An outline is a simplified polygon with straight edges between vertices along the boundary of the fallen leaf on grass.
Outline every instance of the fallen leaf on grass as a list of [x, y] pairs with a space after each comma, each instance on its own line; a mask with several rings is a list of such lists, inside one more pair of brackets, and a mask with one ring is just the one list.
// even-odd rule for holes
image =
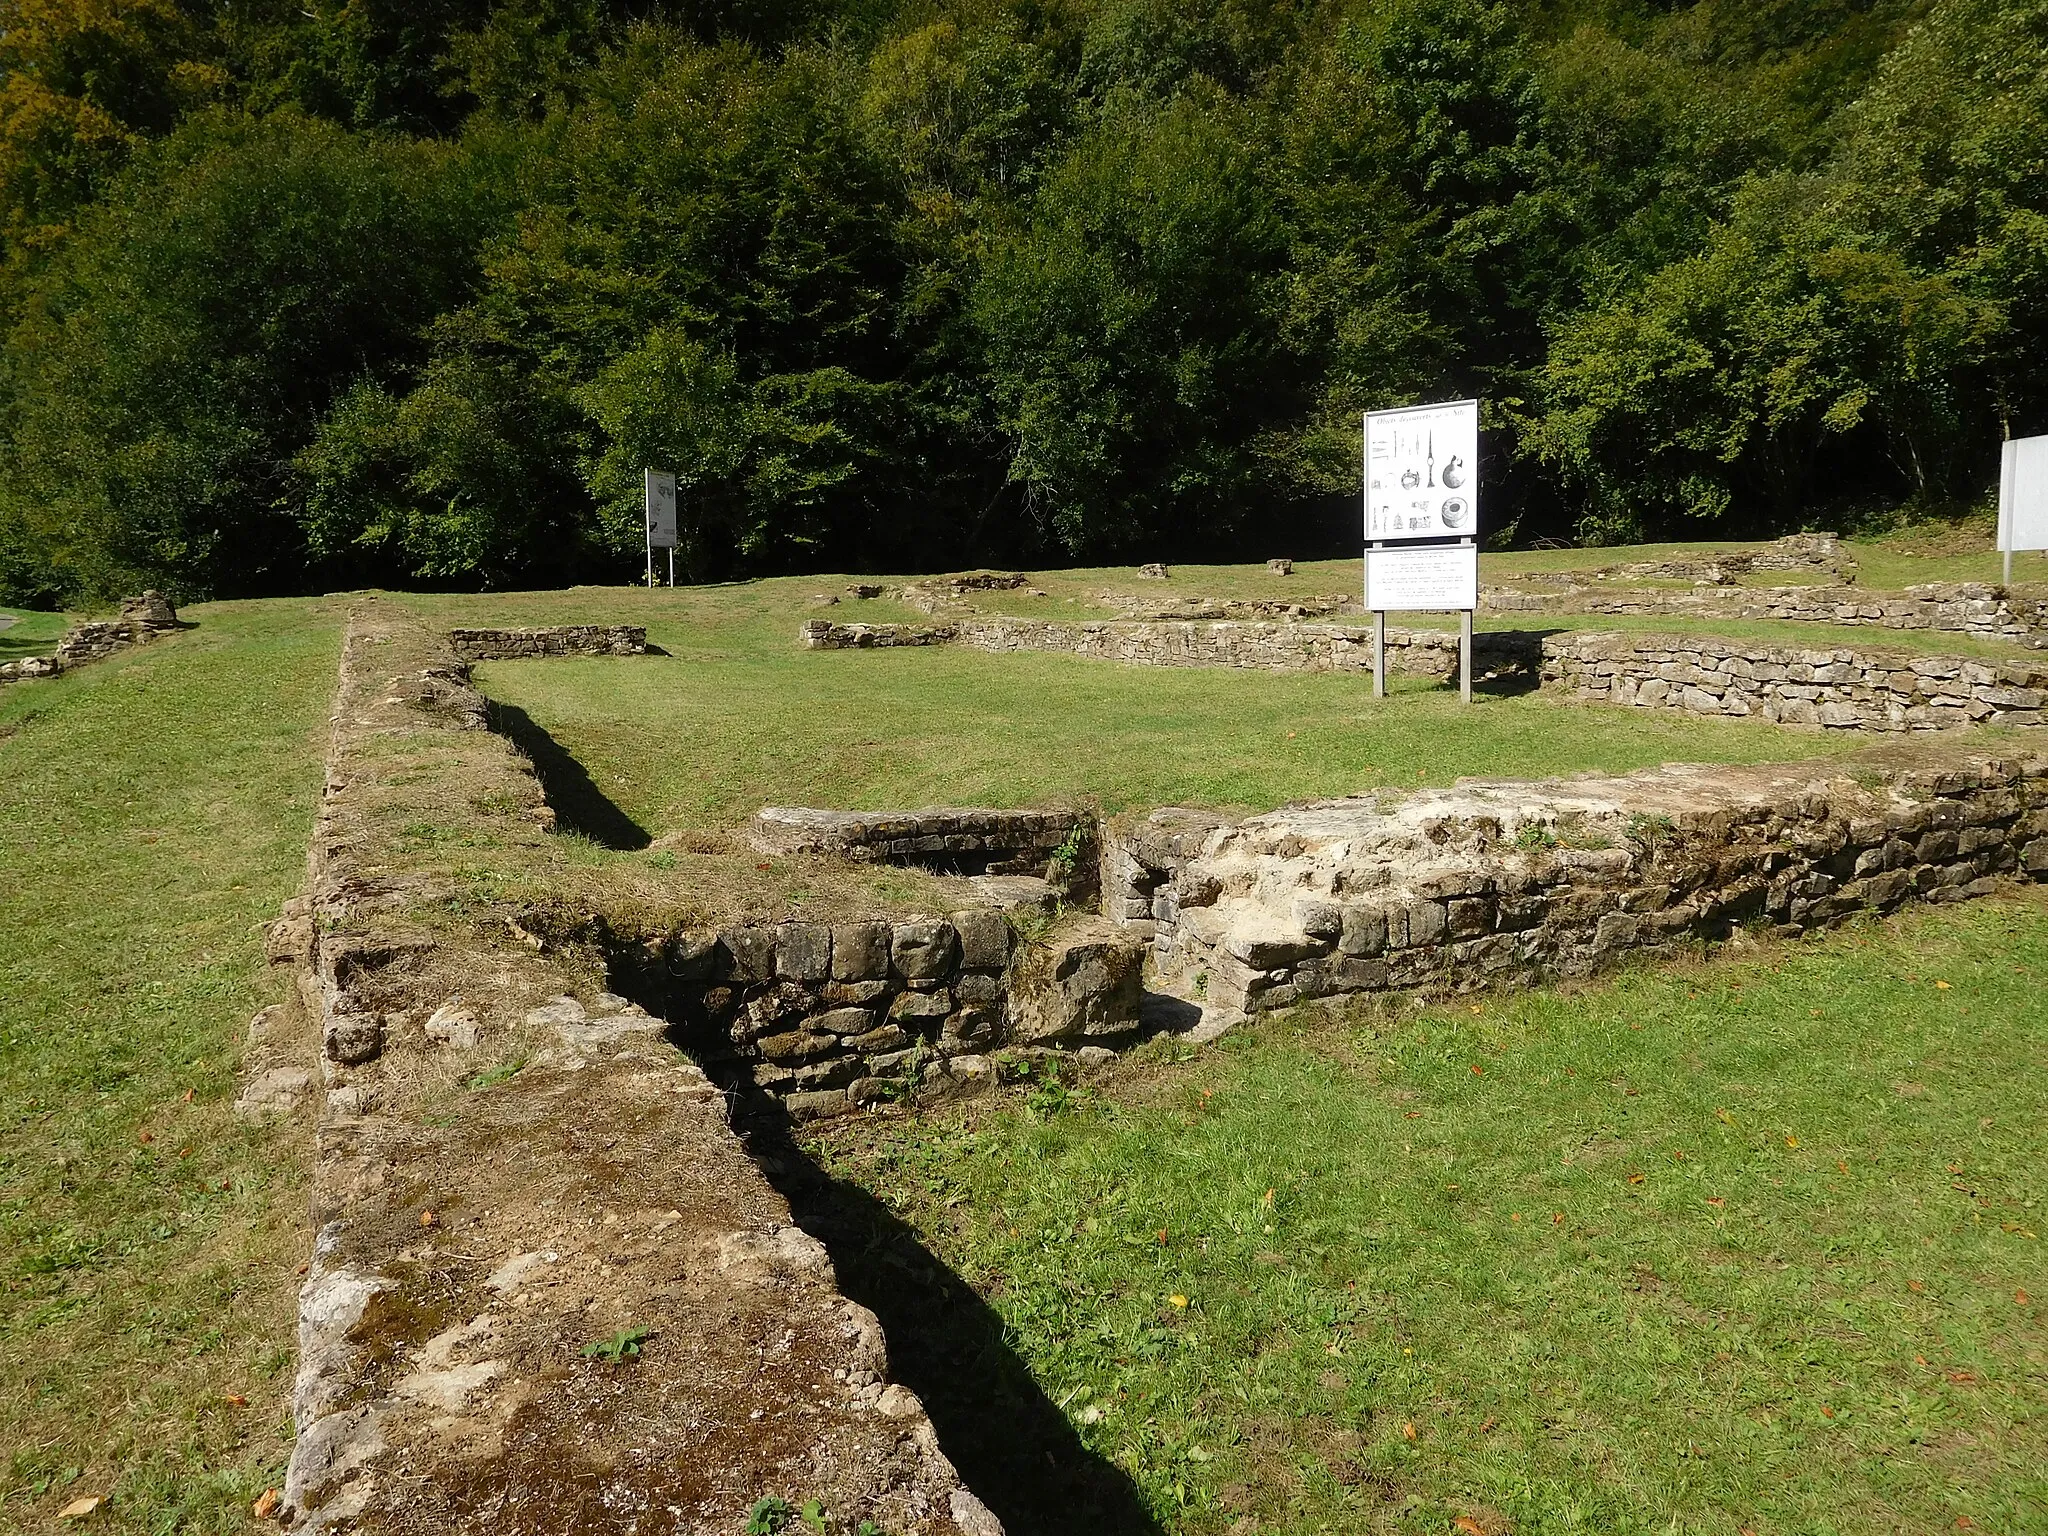
[[1954, 1384], [1974, 1384], [1977, 1379], [1973, 1372], [1966, 1371], [1953, 1371], [1948, 1373], [1948, 1379]]
[[1169, 1297], [1170, 1304], [1177, 1309], [1185, 1309], [1189, 1304], [1189, 1299], [1186, 1295], [1176, 1294]]
[[1726, 1202], [1724, 1197], [1707, 1197], [1706, 1203], [1712, 1207], [1721, 1208], [1725, 1207]]
[[1924, 1284], [1917, 1280], [1908, 1280], [1908, 1290], [1917, 1294], [1923, 1294], [1925, 1290]]
[[1934, 984], [1938, 990], [1951, 990], [1951, 984], [1945, 980], [1936, 980]]
[[259, 1520], [268, 1520], [274, 1517], [281, 1503], [280, 1491], [273, 1487], [264, 1491], [255, 1502], [251, 1511], [253, 1517]]
[[437, 1219], [435, 1212], [430, 1209], [423, 1209], [420, 1214], [418, 1220], [419, 1226], [423, 1228], [431, 1228], [436, 1225]]
[[236, 1407], [244, 1407], [248, 1403], [245, 1395], [233, 1393], [223, 1394], [223, 1401], [228, 1405]]
[[1834, 1411], [1829, 1405], [1822, 1405], [1820, 1411], [1823, 1418], [1831, 1420], [1834, 1418]]
[[1402, 1433], [1405, 1440], [1412, 1442], [1418, 1439], [1418, 1430], [1414, 1423], [1410, 1421], [1403, 1424]]
[[1459, 1516], [1453, 1522], [1452, 1530], [1469, 1534], [1469, 1536], [1487, 1536], [1484, 1528], [1468, 1516]]
[[1795, 1135], [1787, 1134], [1784, 1139], [1788, 1148], [1796, 1149], [1799, 1145], [1798, 1139]]
[[1639, 1185], [1644, 1183], [1646, 1179], [1646, 1175], [1641, 1172], [1633, 1172], [1628, 1177], [1627, 1182], [1632, 1185]]
[[59, 1511], [58, 1518], [64, 1520], [79, 1519], [92, 1514], [105, 1502], [103, 1496], [92, 1495], [78, 1498], [65, 1506]]
[[2016, 1304], [2023, 1306], [2030, 1305], [2030, 1295], [2023, 1287], [2015, 1290], [2014, 1297]]
[[188, 1104], [193, 1102], [195, 1091], [192, 1087], [188, 1087], [181, 1096], [180, 1102]]
[[1482, 1434], [1491, 1432], [1496, 1426], [1497, 1421], [1494, 1417], [1488, 1416], [1483, 1422], [1479, 1429]]

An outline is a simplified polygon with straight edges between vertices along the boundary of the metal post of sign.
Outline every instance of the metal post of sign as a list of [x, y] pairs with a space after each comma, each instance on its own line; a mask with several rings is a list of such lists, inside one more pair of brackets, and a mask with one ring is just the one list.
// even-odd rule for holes
[[671, 590], [674, 586], [674, 549], [672, 545], [668, 551], [668, 585]]
[[[1462, 703], [1469, 704], [1472, 698], [1472, 685], [1474, 634], [1474, 611], [1468, 608], [1461, 611], [1460, 678]], [[1474, 546], [1476, 541], [1468, 539], [1460, 542], [1466, 546]]]
[[650, 526], [647, 533], [646, 550], [646, 587], [651, 591], [654, 585], [654, 571], [652, 559], [652, 531]]
[[[1385, 613], [1384, 609], [1373, 609], [1372, 613], [1373, 621], [1373, 697], [1383, 699], [1386, 695], [1385, 672], [1385, 636], [1386, 632]], [[1371, 556], [1367, 554], [1368, 566], [1366, 603], [1370, 603], [1370, 586], [1369, 563]], [[1370, 548], [1376, 551], [1383, 547], [1383, 542], [1375, 541]]]

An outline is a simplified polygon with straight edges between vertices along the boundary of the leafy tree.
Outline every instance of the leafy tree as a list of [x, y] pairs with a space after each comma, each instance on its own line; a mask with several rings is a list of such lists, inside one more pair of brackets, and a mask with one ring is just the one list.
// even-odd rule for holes
[[331, 126], [287, 114], [258, 120], [219, 110], [195, 117], [128, 169], [35, 288], [7, 349], [6, 517], [39, 531], [48, 563], [67, 585], [101, 589], [146, 580], [186, 593], [289, 590], [306, 576], [297, 524], [284, 500], [289, 460], [311, 438], [316, 420], [357, 378], [417, 350], [419, 329], [464, 290], [481, 207], [444, 150], [357, 138]]

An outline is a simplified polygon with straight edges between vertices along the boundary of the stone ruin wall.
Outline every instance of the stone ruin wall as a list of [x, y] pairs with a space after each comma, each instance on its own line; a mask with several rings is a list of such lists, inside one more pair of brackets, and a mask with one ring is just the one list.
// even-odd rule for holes
[[1995, 662], [1965, 658], [1780, 647], [1703, 637], [1566, 633], [1543, 640], [1543, 686], [1597, 702], [1681, 710], [1700, 715], [1759, 718], [1773, 723], [1888, 733], [1941, 730], [1969, 724], [2039, 727], [2048, 690], [2048, 663], [2029, 659]]
[[124, 649], [143, 644], [183, 627], [172, 604], [161, 593], [151, 590], [123, 600], [119, 617], [113, 620], [82, 621], [73, 625], [49, 657], [28, 657], [18, 661], [0, 663], [0, 684], [51, 678], [72, 669], [106, 659]]
[[[1543, 687], [1599, 702], [1882, 733], [1936, 730], [1972, 724], [2038, 727], [2048, 690], [2048, 663], [2022, 657], [2011, 661], [1779, 646], [1698, 636], [1480, 631], [1474, 638], [1475, 677], [1540, 679]], [[958, 643], [996, 652], [1055, 651], [1126, 663], [1165, 666], [1217, 666], [1276, 671], [1371, 670], [1371, 631], [1363, 626], [1145, 621], [1064, 622], [989, 618], [930, 629], [807, 622], [800, 639], [809, 648], [834, 649], [886, 645]], [[1448, 679], [1458, 672], [1458, 637], [1447, 632], [1389, 629], [1386, 642], [1389, 671]]]
[[[729, 1126], [726, 1094], [674, 1045], [667, 1022], [593, 984], [583, 947], [548, 943], [507, 912], [422, 927], [441, 892], [407, 873], [388, 839], [409, 814], [423, 759], [496, 789], [432, 811], [476, 818], [470, 830], [504, 847], [539, 846], [553, 820], [527, 763], [485, 726], [489, 710], [448, 647], [373, 600], [347, 624], [323, 801], [309, 857], [309, 885], [271, 932], [271, 956], [299, 970], [298, 1005], [265, 1010], [243, 1112], [283, 1113], [318, 1092], [312, 1207], [318, 1232], [300, 1298], [295, 1430], [283, 1512], [295, 1529], [318, 1532], [594, 1528], [650, 1517], [703, 1530], [737, 1530], [762, 1493], [812, 1495], [909, 1536], [1001, 1536], [1001, 1524], [959, 1480], [917, 1395], [889, 1379], [886, 1345], [874, 1314], [841, 1295], [827, 1250], [804, 1231]], [[591, 1340], [630, 1323], [651, 1331], [644, 1355], [622, 1370], [587, 1359]], [[317, 1077], [291, 1060], [294, 1013], [308, 1034]]]
[[1992, 893], [2004, 879], [2048, 880], [2048, 756], [2007, 759], [1961, 753], [1945, 764], [1842, 779], [1833, 764], [1761, 769], [1671, 767], [1626, 777], [1530, 784], [1470, 782], [1445, 791], [1420, 791], [1383, 810], [1371, 799], [1320, 804], [1230, 823], [1202, 812], [1164, 811], [1106, 828], [1103, 861], [1104, 907], [1125, 930], [1152, 942], [1157, 972], [1211, 1006], [1252, 1012], [1340, 994], [1410, 991], [1442, 995], [1588, 975], [1631, 955], [1668, 956], [1684, 941], [1726, 939], [1742, 924], [1764, 924], [1790, 935], [1916, 900], [1959, 901]]
[[568, 655], [621, 656], [645, 654], [647, 636], [644, 626], [614, 625], [574, 625], [533, 628], [457, 628], [449, 632], [449, 643], [457, 658], [464, 662], [536, 658]]
[[773, 1093], [800, 1120], [864, 1105], [969, 1091], [995, 1079], [997, 1054], [1094, 1051], [1129, 1038], [1141, 1025], [1143, 943], [1102, 923], [1071, 920], [1020, 933], [1003, 910], [983, 909], [909, 921], [757, 925], [664, 936], [641, 945], [617, 982], [637, 995], [661, 999], [695, 1058], [729, 1087]]
[[1515, 586], [1487, 586], [1480, 593], [1480, 608], [1491, 612], [1668, 616], [1800, 622], [1912, 632], [1954, 632], [2035, 645], [2048, 644], [2048, 587], [2038, 584], [2005, 588], [1981, 584], [1933, 584], [1911, 587], [1896, 593], [1871, 593], [1849, 587], [1702, 588], [1680, 592], [1643, 588], [1606, 591], [1574, 584], [1567, 592], [1531, 591]]

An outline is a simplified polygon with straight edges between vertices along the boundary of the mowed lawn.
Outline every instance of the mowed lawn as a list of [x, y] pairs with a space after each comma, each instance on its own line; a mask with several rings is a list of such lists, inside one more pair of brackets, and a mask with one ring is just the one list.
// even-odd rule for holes
[[[881, 810], [938, 804], [1012, 806], [1089, 800], [1110, 811], [1178, 804], [1263, 811], [1290, 801], [1485, 775], [1531, 777], [1586, 771], [1618, 772], [1666, 761], [1772, 761], [1822, 756], [1863, 745], [1862, 740], [1655, 712], [1573, 705], [1537, 695], [1480, 695], [1471, 706], [1425, 679], [1397, 678], [1391, 699], [1373, 701], [1366, 676], [1132, 666], [1056, 654], [995, 655], [954, 647], [808, 652], [796, 643], [807, 593], [833, 586], [824, 578], [652, 594], [621, 589], [419, 604], [444, 622], [566, 622], [569, 616], [646, 624], [662, 656], [487, 664], [477, 670], [484, 691], [524, 710], [586, 769], [599, 788], [650, 833], [740, 824], [766, 803]], [[902, 618], [893, 603], [858, 603], [827, 610], [833, 617]]]
[[295, 1269], [305, 1260], [303, 1132], [246, 1130], [230, 1114], [247, 1023], [254, 1009], [281, 996], [287, 980], [265, 974], [261, 926], [302, 883], [338, 652], [338, 609], [298, 602], [195, 606], [190, 632], [58, 680], [0, 689], [0, 1349], [0, 1530], [56, 1529], [55, 1512], [78, 1497], [105, 1496], [89, 1529], [145, 1532], [244, 1531], [249, 1501], [278, 1475], [288, 1447]]
[[[2048, 894], [2037, 891], [1593, 986], [1424, 1011], [1308, 1013], [1256, 1022], [1211, 1047], [1111, 1069], [1091, 1087], [1040, 1085], [930, 1121], [873, 1122], [816, 1132], [811, 1150], [833, 1174], [880, 1195], [931, 1252], [991, 1299], [1008, 1343], [1087, 1445], [1128, 1472], [1161, 1529], [1170, 1533], [1479, 1532], [1799, 1535], [2048, 1531], [2048, 1184], [2040, 1149], [2048, 1115]], [[983, 1492], [1029, 1510], [1036, 1480], [1021, 1462], [1016, 1483]], [[1019, 1526], [1059, 1530], [1057, 1513], [1037, 1510]]]

